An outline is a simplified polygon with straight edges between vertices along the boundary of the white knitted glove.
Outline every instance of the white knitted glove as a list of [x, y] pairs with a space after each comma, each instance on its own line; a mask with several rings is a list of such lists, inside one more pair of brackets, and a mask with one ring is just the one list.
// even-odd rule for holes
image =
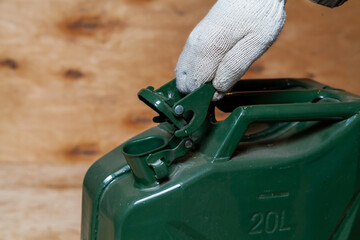
[[176, 69], [177, 87], [181, 92], [186, 93], [191, 92], [206, 82], [212, 81], [213, 85], [217, 91], [213, 99], [220, 99], [224, 92], [228, 91], [243, 75], [254, 61], [258, 59], [272, 44], [278, 36], [283, 26], [285, 19], [285, 11], [284, 6], [286, 0], [218, 0], [213, 7], [205, 17], [195, 28], [191, 33], [184, 48], [179, 58]]

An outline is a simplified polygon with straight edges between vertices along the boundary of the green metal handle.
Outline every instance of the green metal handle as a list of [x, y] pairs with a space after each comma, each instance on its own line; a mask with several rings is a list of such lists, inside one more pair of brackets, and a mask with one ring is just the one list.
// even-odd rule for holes
[[231, 90], [231, 92], [245, 91], [249, 92], [253, 91], [276, 90], [302, 89], [319, 89], [330, 88], [325, 85], [310, 79], [280, 78], [278, 79], [243, 79], [237, 82]]
[[202, 152], [215, 159], [229, 159], [233, 153], [244, 134], [250, 123], [261, 121], [291, 122], [292, 121], [305, 121], [342, 120], [350, 117], [360, 112], [360, 106], [359, 102], [341, 102], [339, 103], [305, 103], [297, 104], [265, 105], [260, 105], [240, 107], [236, 108], [228, 118], [216, 125], [207, 139], [207, 141], [202, 144]]
[[268, 104], [306, 103], [315, 102], [325, 98], [332, 99], [343, 102], [349, 101], [349, 94], [339, 89], [335, 89], [309, 79], [255, 79], [253, 80], [241, 80], [235, 85], [231, 92], [227, 93], [225, 97], [215, 104], [222, 111], [227, 112], [231, 112], [236, 108], [241, 106]]
[[[137, 183], [143, 186], [152, 186], [158, 184], [158, 180], [169, 175], [169, 167], [174, 160], [185, 155], [196, 144], [200, 144], [200, 151], [214, 160], [229, 160], [239, 143], [249, 125], [254, 122], [279, 122], [272, 127], [256, 135], [256, 137], [270, 136], [281, 129], [285, 129], [290, 126], [289, 122], [308, 121], [337, 121], [345, 119], [359, 113], [360, 109], [359, 97], [329, 87], [307, 79], [279, 79], [275, 80], [242, 80], [219, 102], [211, 103], [215, 90], [211, 83], [205, 84], [193, 92], [187, 95], [181, 94], [176, 87], [176, 79], [155, 90], [151, 87], [141, 90], [138, 94], [139, 98], [161, 115], [155, 119], [172, 126], [167, 131], [173, 136], [169, 139], [159, 136], [154, 136], [130, 141], [124, 145], [123, 152], [133, 172]], [[224, 121], [216, 122], [214, 115], [215, 106], [226, 112], [232, 112]]]
[[302, 90], [304, 89], [291, 89], [287, 90], [277, 90], [247, 91], [243, 91], [233, 92], [224, 97], [217, 105], [219, 109], [225, 112], [232, 112], [236, 108], [240, 106], [256, 105], [267, 104], [278, 104], [301, 103], [310, 103], [318, 101], [325, 98], [329, 99], [333, 99], [337, 101], [342, 101], [341, 95], [326, 90], [310, 89]]

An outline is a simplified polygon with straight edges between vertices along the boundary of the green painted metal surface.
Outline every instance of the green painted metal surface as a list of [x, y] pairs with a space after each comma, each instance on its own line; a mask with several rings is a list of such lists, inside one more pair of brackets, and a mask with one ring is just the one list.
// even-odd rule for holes
[[[177, 91], [174, 80], [156, 90], [150, 87], [139, 92], [139, 98], [159, 114], [154, 120], [160, 124], [142, 133], [116, 148], [93, 164], [85, 176], [83, 188], [82, 223], [81, 240], [126, 239], [136, 240], [153, 239], [165, 240], [172, 239], [227, 239], [311, 239], [355, 240], [360, 238], [360, 98], [342, 90], [332, 88], [307, 79], [281, 79], [261, 80], [242, 80], [219, 102], [210, 102], [215, 89], [208, 83], [186, 97]], [[215, 107], [230, 114], [224, 121], [217, 121], [214, 111]]]

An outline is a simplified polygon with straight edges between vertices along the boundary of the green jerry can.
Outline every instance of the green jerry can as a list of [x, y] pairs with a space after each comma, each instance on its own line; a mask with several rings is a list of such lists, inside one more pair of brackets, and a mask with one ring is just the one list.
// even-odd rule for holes
[[[283, 240], [297, 239], [302, 240], [344, 239], [360, 240], [360, 97], [307, 79], [260, 79], [241, 81], [219, 101], [211, 102], [215, 90], [211, 84], [206, 84], [190, 94], [184, 95], [177, 91], [175, 79], [155, 90], [151, 87], [139, 91], [138, 97], [159, 114], [153, 119], [158, 125], [136, 136], [113, 150], [94, 163], [86, 174], [83, 185], [81, 240], [188, 240], [276, 239]], [[217, 119], [218, 110], [228, 114], [224, 120]]]

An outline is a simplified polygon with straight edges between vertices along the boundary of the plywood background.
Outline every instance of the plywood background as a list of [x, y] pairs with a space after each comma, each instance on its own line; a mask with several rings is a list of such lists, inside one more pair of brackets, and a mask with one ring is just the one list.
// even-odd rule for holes
[[[79, 239], [80, 229], [81, 185], [83, 176], [87, 168], [99, 157], [130, 137], [150, 126], [153, 113], [137, 100], [136, 94], [139, 89], [148, 85], [159, 86], [172, 79], [177, 58], [190, 31], [206, 13], [215, 1], [195, 0], [109, 0], [98, 1], [78, 0], [0, 0], [0, 233], [0, 239]], [[351, 0], [339, 9], [329, 9], [313, 4], [306, 0], [289, 0], [287, 4], [287, 21], [279, 40], [262, 58], [253, 65], [245, 77], [249, 78], [276, 77], [310, 77], [327, 84], [360, 94], [360, 1]]]

